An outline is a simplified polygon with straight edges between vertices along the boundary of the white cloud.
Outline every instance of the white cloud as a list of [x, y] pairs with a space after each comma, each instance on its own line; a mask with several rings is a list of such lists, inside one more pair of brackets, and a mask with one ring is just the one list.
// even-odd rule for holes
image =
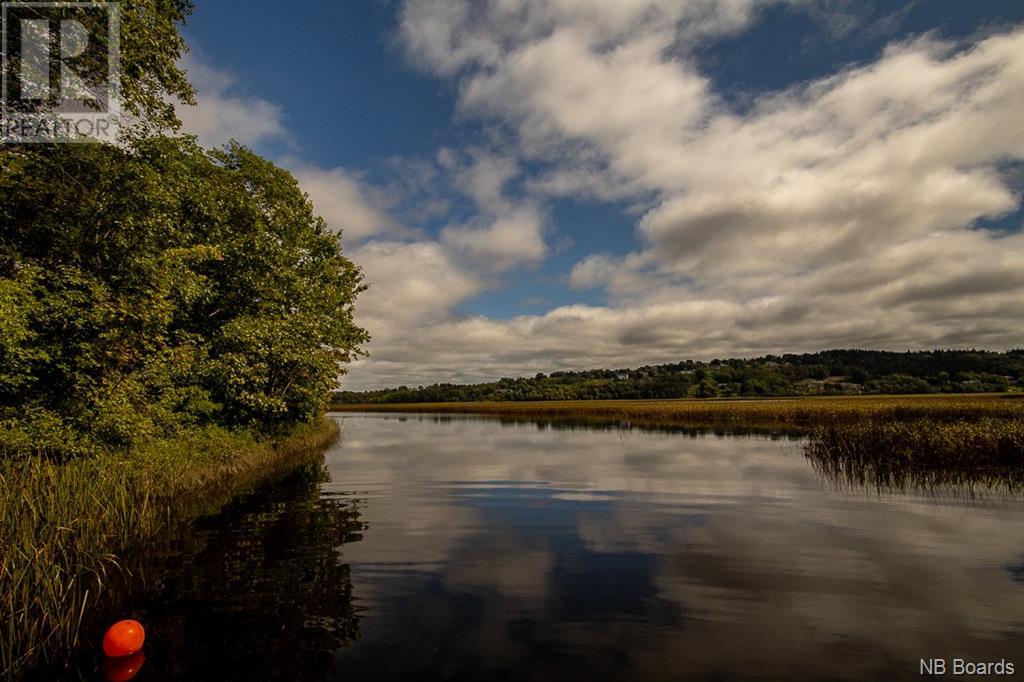
[[512, 204], [505, 198], [505, 185], [519, 173], [518, 162], [512, 157], [493, 154], [477, 149], [470, 149], [467, 154], [461, 155], [448, 148], [442, 148], [437, 155], [439, 165], [451, 176], [455, 184], [461, 191], [472, 199], [481, 210], [493, 213], [509, 209]]
[[604, 52], [588, 44], [581, 30], [564, 28], [511, 54], [499, 69], [480, 72], [467, 79], [460, 104], [467, 112], [506, 116], [518, 122], [525, 149], [542, 155], [546, 149], [556, 149], [561, 156], [565, 143], [580, 140], [595, 143], [615, 154], [611, 170], [620, 177], [641, 178], [666, 157], [666, 142], [675, 143], [706, 116], [711, 103], [707, 95], [708, 81], [682, 62], [660, 60], [660, 55], [672, 45], [673, 33], [658, 30]]
[[997, 217], [1016, 209], [1020, 200], [994, 169], [1001, 160], [1024, 157], [1024, 140], [1017, 118], [1024, 105], [1024, 92], [1014, 74], [1024, 70], [1024, 32], [989, 37], [973, 49], [950, 55], [949, 46], [929, 40], [891, 47], [878, 62], [766, 100], [747, 118], [726, 114], [714, 118], [699, 137], [670, 147], [673, 160], [660, 165], [657, 181], [664, 197], [660, 206], [643, 217], [641, 231], [655, 250], [678, 267], [707, 278], [714, 273], [775, 275], [869, 255], [877, 249], [933, 233], [966, 230], [976, 219]]
[[360, 266], [370, 286], [359, 298], [356, 305], [356, 320], [371, 333], [372, 340], [369, 346], [370, 358], [357, 361], [350, 370], [363, 379], [346, 377], [345, 385], [349, 387], [380, 382], [379, 376], [398, 384], [413, 375], [430, 372], [430, 368], [418, 366], [417, 362], [433, 360], [429, 345], [420, 346], [421, 332], [443, 321], [452, 319], [452, 309], [461, 302], [483, 291], [484, 285], [480, 279], [454, 262], [440, 244], [432, 241], [406, 242], [372, 240], [349, 251], [348, 255]]
[[501, 271], [520, 265], [539, 262], [548, 251], [542, 235], [543, 225], [541, 216], [535, 209], [521, 208], [502, 214], [483, 227], [449, 226], [442, 231], [442, 239], [444, 243], [458, 253], [463, 254], [480, 268]]
[[184, 131], [198, 136], [200, 143], [207, 147], [220, 146], [233, 139], [249, 147], [272, 141], [288, 141], [289, 135], [284, 120], [284, 113], [280, 106], [261, 98], [237, 93], [233, 76], [229, 72], [213, 67], [190, 54], [183, 57], [181, 64], [197, 92], [197, 106], [192, 106], [176, 103], [176, 113], [182, 122]]
[[357, 314], [376, 336], [388, 336], [395, 325], [399, 333], [412, 332], [414, 325], [424, 325], [445, 315], [455, 305], [466, 298], [480, 292], [482, 288], [480, 281], [453, 262], [439, 243], [430, 241], [402, 242], [373, 240], [352, 250], [349, 255], [361, 266], [371, 287], [360, 298], [357, 304]]
[[[459, 84], [461, 112], [511, 127], [518, 145], [514, 153], [545, 169], [525, 182], [526, 191], [610, 199], [632, 198], [645, 207], [638, 222], [639, 249], [623, 257], [595, 254], [577, 264], [568, 278], [572, 287], [606, 290], [608, 304], [563, 306], [544, 314], [504, 320], [458, 316], [450, 308], [376, 349], [373, 365], [353, 372], [349, 386], [479, 379], [572, 367], [633, 365], [688, 356], [706, 357], [855, 346], [900, 349], [942, 346], [1013, 347], [1024, 342], [1024, 235], [977, 227], [1019, 209], [1021, 196], [1002, 172], [1006, 163], [1024, 160], [1024, 87], [1024, 29], [1016, 28], [961, 46], [929, 36], [890, 45], [875, 61], [753, 100], [743, 113], [729, 109], [689, 53], [702, 39], [741, 30], [757, 17], [757, 3], [599, 3], [503, 1], [470, 6], [410, 2], [404, 6], [400, 30], [406, 47], [420, 65]], [[490, 159], [467, 191], [482, 205], [500, 206], [511, 167]], [[483, 250], [503, 233], [475, 225], [476, 234], [448, 228], [447, 246]]]
[[388, 213], [383, 198], [362, 182], [349, 171], [343, 168], [326, 169], [294, 162], [288, 164], [303, 190], [309, 194], [317, 214], [324, 218], [332, 230], [341, 231], [346, 243], [350, 244], [383, 233], [398, 233], [402, 231], [396, 220]]
[[479, 270], [501, 272], [517, 266], [538, 263], [548, 254], [548, 247], [544, 238], [544, 214], [531, 203], [508, 198], [505, 186], [520, 173], [516, 159], [472, 149], [463, 157], [449, 149], [442, 149], [438, 155], [438, 161], [452, 179], [456, 187], [473, 200], [477, 208], [477, 216], [468, 224], [450, 225], [442, 229], [441, 242]]
[[733, 33], [745, 27], [752, 19], [759, 3], [755, 0], [691, 0], [685, 3], [674, 0], [621, 0], [617, 2], [582, 2], [578, 0], [542, 0], [527, 2], [499, 0], [474, 4], [406, 2], [402, 9], [399, 31], [402, 40], [420, 65], [448, 77], [474, 66], [489, 68], [500, 67], [510, 52], [525, 43], [536, 42], [558, 29], [566, 29], [576, 32], [590, 44], [603, 45], [622, 42], [660, 27], [679, 28], [678, 40], [685, 42], [703, 37]]

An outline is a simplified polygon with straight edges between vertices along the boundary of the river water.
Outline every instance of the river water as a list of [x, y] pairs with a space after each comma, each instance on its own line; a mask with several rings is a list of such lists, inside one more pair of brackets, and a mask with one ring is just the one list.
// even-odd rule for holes
[[1011, 663], [1024, 676], [1024, 502], [1019, 495], [946, 489], [878, 491], [830, 478], [804, 456], [800, 441], [787, 437], [735, 436], [500, 420], [460, 416], [341, 414], [343, 436], [325, 455], [324, 465], [238, 499], [218, 514], [198, 520], [185, 536], [155, 553], [123, 615], [136, 617], [147, 626], [146, 660], [136, 680], [449, 680], [920, 679], [921, 658]]

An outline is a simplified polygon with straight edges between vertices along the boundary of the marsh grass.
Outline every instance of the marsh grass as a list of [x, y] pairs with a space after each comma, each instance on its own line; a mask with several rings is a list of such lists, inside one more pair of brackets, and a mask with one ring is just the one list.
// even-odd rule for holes
[[110, 586], [123, 578], [123, 569], [118, 555], [151, 539], [171, 525], [211, 510], [244, 488], [303, 463], [338, 435], [336, 423], [328, 420], [299, 428], [285, 438], [261, 442], [248, 433], [209, 428], [179, 439], [153, 442], [130, 453], [110, 453], [58, 464], [38, 455], [2, 461], [0, 470], [0, 584], [0, 679], [14, 678], [43, 660], [66, 655], [78, 645], [79, 631], [88, 611], [99, 603]]
[[338, 404], [331, 407], [334, 411], [455, 413], [516, 417], [592, 417], [617, 420], [629, 424], [708, 426], [727, 425], [809, 428], [835, 423], [874, 420], [879, 422], [928, 418], [938, 421], [970, 420], [984, 418], [1020, 418], [1024, 413], [1024, 396], [1007, 394], [987, 395], [940, 395], [915, 396], [879, 396], [786, 398], [749, 400], [745, 399], [610, 400], [514, 402], [476, 402], [367, 404]]
[[816, 428], [805, 444], [804, 452], [818, 471], [835, 485], [872, 488], [881, 492], [912, 488], [930, 490], [953, 487], [971, 492], [979, 488], [1015, 493], [1024, 489], [1024, 419], [984, 417], [976, 420], [942, 421], [927, 418], [901, 421], [883, 421], [872, 419], [860, 422], [833, 424]]
[[806, 437], [803, 451], [821, 475], [834, 485], [894, 491], [914, 488], [934, 490], [940, 486], [955, 486], [970, 492], [982, 487], [1016, 493], [1024, 489], [1024, 396], [1017, 394], [967, 395], [939, 395], [911, 396], [858, 396], [769, 399], [574, 401], [332, 405], [336, 411], [409, 412], [483, 415], [503, 420], [596, 420], [621, 426], [705, 430], [720, 433], [755, 433]]

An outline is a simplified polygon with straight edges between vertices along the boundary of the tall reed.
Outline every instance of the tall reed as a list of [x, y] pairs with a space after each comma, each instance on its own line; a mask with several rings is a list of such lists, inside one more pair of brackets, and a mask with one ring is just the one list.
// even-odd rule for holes
[[60, 464], [37, 455], [0, 461], [0, 596], [0, 678], [9, 680], [45, 659], [64, 656], [78, 645], [80, 627], [87, 611], [101, 601], [105, 590], [121, 571], [118, 554], [152, 538], [169, 525], [208, 510], [211, 502], [227, 500], [231, 494], [276, 472], [298, 465], [308, 455], [337, 437], [337, 426], [332, 420], [299, 428], [285, 439], [260, 442], [249, 433], [210, 428], [179, 439], [154, 442], [131, 453], [110, 453]]
[[504, 416], [541, 417], [596, 417], [631, 422], [667, 425], [707, 425], [726, 424], [806, 427], [830, 423], [861, 421], [865, 419], [896, 420], [927, 418], [943, 421], [979, 419], [983, 417], [1011, 418], [1024, 416], [1024, 396], [998, 395], [956, 395], [825, 397], [770, 399], [593, 400], [581, 401], [407, 403], [381, 404], [336, 404], [331, 409], [338, 411], [459, 413]]
[[979, 486], [1013, 492], [1024, 490], [1024, 419], [1002, 419], [986, 417], [981, 419], [946, 422], [929, 419], [898, 421], [865, 420], [861, 422], [832, 424], [815, 428], [805, 445], [804, 452], [818, 471], [835, 484], [875, 488], [879, 490], [893, 490], [911, 487], [929, 489], [939, 486], [954, 486], [972, 489]]

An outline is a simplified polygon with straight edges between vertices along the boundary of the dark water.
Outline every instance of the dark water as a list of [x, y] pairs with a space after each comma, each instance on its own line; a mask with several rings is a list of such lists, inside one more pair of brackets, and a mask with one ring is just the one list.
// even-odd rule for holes
[[1024, 675], [1024, 504], [1019, 495], [965, 495], [963, 490], [869, 492], [826, 477], [806, 459], [798, 440], [565, 427], [458, 417], [345, 415], [342, 440], [326, 453], [325, 466], [236, 501], [219, 515], [200, 520], [185, 539], [155, 552], [125, 612], [148, 627], [146, 661], [135, 680], [498, 680], [869, 679], [918, 678], [920, 658], [1013, 662], [1018, 676]]

